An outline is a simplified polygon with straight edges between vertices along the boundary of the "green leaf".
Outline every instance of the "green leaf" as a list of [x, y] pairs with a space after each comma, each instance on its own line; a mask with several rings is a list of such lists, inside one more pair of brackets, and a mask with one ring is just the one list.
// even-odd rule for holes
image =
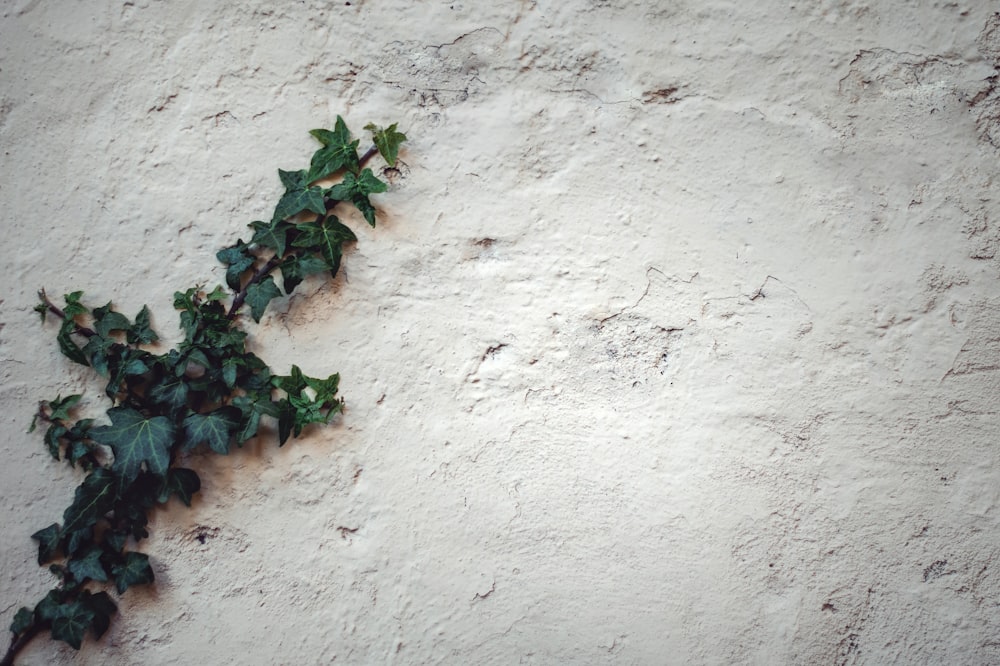
[[38, 564], [41, 565], [51, 560], [58, 553], [61, 536], [60, 527], [56, 522], [48, 527], [38, 531], [30, 536], [39, 542], [38, 557]]
[[99, 559], [103, 553], [99, 547], [92, 546], [85, 551], [84, 557], [78, 557], [70, 560], [67, 566], [70, 572], [78, 582], [83, 582], [90, 579], [100, 582], [108, 582], [108, 575]]
[[206, 294], [204, 298], [206, 302], [222, 301], [226, 299], [227, 293], [221, 285], [217, 285], [212, 292]]
[[274, 282], [273, 276], [269, 275], [259, 282], [251, 285], [247, 288], [245, 302], [251, 307], [251, 315], [255, 322], [259, 322], [263, 315], [269, 302], [273, 299], [282, 295], [280, 290]]
[[328, 195], [333, 199], [351, 202], [360, 211], [371, 226], [375, 227], [375, 210], [369, 199], [369, 194], [380, 193], [387, 191], [387, 185], [376, 177], [371, 170], [366, 168], [356, 177], [351, 173], [346, 174], [342, 182], [328, 189]]
[[44, 437], [44, 441], [51, 456], [54, 460], [59, 460], [60, 448], [60, 438], [64, 436], [69, 430], [57, 422], [48, 428]]
[[144, 463], [149, 471], [161, 477], [165, 475], [170, 462], [169, 450], [174, 442], [176, 431], [173, 421], [163, 416], [156, 416], [148, 419], [135, 410], [125, 407], [117, 407], [107, 410], [113, 424], [91, 429], [90, 434], [94, 441], [109, 446], [114, 452], [115, 458], [112, 469], [127, 481], [134, 479], [140, 472]]
[[238, 371], [240, 364], [239, 360], [235, 358], [228, 358], [223, 361], [222, 370], [222, 376], [227, 388], [232, 389], [234, 388], [238, 377]]
[[325, 403], [333, 401], [338, 391], [340, 377], [338, 373], [334, 373], [325, 379], [318, 379], [304, 376], [307, 386], [316, 392], [315, 402]]
[[147, 306], [144, 305], [140, 312], [136, 315], [134, 324], [126, 331], [126, 339], [129, 344], [152, 344], [159, 340], [159, 336], [150, 328], [150, 313]]
[[101, 592], [93, 595], [89, 591], [85, 590], [81, 593], [80, 602], [94, 613], [94, 618], [90, 627], [95, 638], [100, 638], [106, 631], [110, 623], [110, 616], [114, 614], [117, 610], [116, 606], [111, 600], [109, 595], [105, 592]]
[[61, 607], [63, 600], [59, 590], [53, 589], [48, 592], [45, 597], [37, 603], [34, 610], [37, 617], [44, 622], [48, 622], [55, 618], [61, 611]]
[[326, 211], [322, 188], [317, 187], [310, 187], [308, 183], [315, 179], [309, 178], [305, 170], [287, 172], [279, 169], [279, 176], [286, 188], [286, 192], [280, 200], [275, 209], [272, 220], [281, 221], [307, 210], [323, 215]]
[[107, 377], [110, 373], [110, 363], [112, 358], [120, 353], [121, 345], [109, 338], [98, 334], [90, 337], [82, 350], [89, 360], [89, 365], [95, 369], [101, 375]]
[[238, 445], [242, 444], [256, 435], [259, 428], [261, 416], [266, 415], [278, 418], [279, 413], [278, 406], [267, 397], [253, 399], [247, 396], [238, 396], [232, 400], [232, 405], [240, 410], [242, 415], [240, 428], [236, 434]]
[[171, 413], [176, 413], [187, 408], [187, 400], [189, 389], [187, 382], [183, 377], [168, 377], [153, 386], [149, 394], [149, 398], [157, 404], [167, 407]]
[[304, 279], [310, 275], [321, 272], [330, 268], [325, 261], [311, 254], [301, 255], [292, 255], [286, 258], [279, 266], [282, 273], [284, 290], [286, 294], [291, 294], [294, 290]]
[[34, 612], [30, 609], [26, 607], [21, 607], [17, 612], [10, 627], [10, 631], [16, 636], [19, 635], [31, 626], [34, 622]]
[[267, 223], [260, 221], [251, 222], [250, 226], [256, 231], [250, 243], [260, 245], [274, 249], [279, 258], [284, 254], [286, 247], [287, 235], [290, 225], [282, 219], [274, 219], [271, 223]]
[[47, 405], [50, 411], [50, 420], [60, 420], [69, 418], [69, 410], [79, 403], [82, 397], [79, 393], [65, 397], [65, 399], [58, 395], [55, 400], [48, 401]]
[[128, 533], [125, 531], [113, 531], [107, 530], [103, 535], [101, 541], [101, 545], [105, 552], [113, 555], [121, 552], [128, 538]]
[[[289, 375], [272, 377], [272, 385], [288, 394], [288, 398], [279, 402], [279, 442], [283, 445], [291, 433], [298, 437], [305, 426], [314, 423], [327, 423], [333, 415], [341, 411], [342, 405], [335, 397], [339, 383], [339, 375], [335, 374], [323, 379], [312, 378], [304, 375], [298, 366], [293, 365]], [[311, 389], [313, 396], [306, 390]]]
[[240, 411], [231, 407], [223, 407], [207, 414], [192, 413], [184, 419], [183, 426], [185, 437], [184, 450], [190, 450], [202, 443], [207, 443], [210, 449], [223, 455], [228, 454], [231, 437], [240, 426]]
[[66, 316], [71, 318], [81, 314], [85, 314], [90, 311], [80, 302], [83, 295], [83, 291], [76, 291], [64, 296], [66, 306], [62, 309]]
[[94, 622], [94, 611], [77, 600], [76, 602], [67, 602], [61, 605], [56, 615], [52, 620], [51, 633], [53, 639], [64, 641], [75, 649], [79, 650], [86, 630]]
[[283, 399], [275, 403], [278, 410], [278, 423], [279, 447], [284, 445], [289, 437], [295, 424], [295, 409], [291, 404], [288, 399]]
[[406, 135], [397, 131], [397, 123], [394, 123], [387, 128], [383, 129], [369, 122], [364, 128], [372, 133], [373, 141], [382, 157], [389, 166], [394, 166], [397, 160], [399, 147], [402, 142], [407, 140]]
[[217, 259], [228, 266], [226, 273], [226, 282], [234, 291], [238, 291], [241, 286], [241, 275], [254, 264], [255, 258], [249, 252], [249, 246], [239, 239], [236, 244], [219, 251], [216, 255]]
[[64, 522], [62, 534], [69, 534], [93, 525], [112, 508], [116, 497], [116, 484], [117, 480], [115, 474], [106, 468], [97, 468], [90, 473], [76, 490], [73, 503], [66, 509], [63, 516]]
[[66, 555], [72, 557], [82, 552], [93, 540], [93, 526], [88, 526], [77, 530], [69, 534], [67, 539], [65, 539], [66, 544]]
[[190, 506], [193, 495], [199, 491], [201, 486], [197, 473], [190, 469], [174, 467], [169, 470], [166, 478], [160, 488], [156, 501], [163, 503], [167, 502], [172, 494], [176, 495], [186, 506]]
[[114, 401], [116, 397], [123, 389], [123, 384], [127, 377], [144, 375], [150, 368], [146, 363], [146, 359], [153, 359], [152, 355], [147, 352], [126, 347], [116, 343], [113, 353], [108, 360], [108, 374], [109, 380], [105, 389], [106, 395]]
[[94, 318], [94, 329], [101, 337], [108, 337], [112, 331], [120, 330], [125, 331], [131, 328], [131, 322], [122, 314], [111, 310], [112, 305], [109, 303], [106, 305], [95, 309], [91, 312]]
[[240, 429], [237, 433], [237, 443], [241, 445], [256, 435], [259, 429], [261, 413], [255, 410], [244, 414]]
[[357, 171], [359, 160], [357, 153], [359, 141], [351, 141], [351, 135], [342, 118], [338, 116], [336, 120], [334, 130], [318, 129], [313, 130], [309, 133], [322, 143], [324, 147], [316, 151], [313, 156], [307, 178], [309, 183], [332, 175], [344, 167], [353, 171]]
[[319, 223], [310, 223], [297, 225], [300, 235], [292, 244], [297, 247], [302, 247], [319, 252], [334, 276], [340, 264], [343, 243], [357, 240], [352, 230], [343, 224], [335, 216], [331, 215]]
[[285, 392], [290, 395], [297, 395], [307, 386], [304, 374], [298, 366], [293, 364], [290, 371], [290, 374], [286, 376], [276, 375], [272, 377], [271, 382], [273, 386]]
[[71, 320], [64, 320], [57, 335], [57, 342], [61, 352], [69, 359], [79, 364], [87, 366], [90, 365], [87, 357], [78, 345], [74, 342], [70, 336], [76, 329], [76, 324]]
[[154, 574], [148, 560], [148, 556], [142, 553], [134, 552], [127, 552], [122, 564], [117, 564], [112, 567], [112, 573], [115, 578], [115, 583], [118, 593], [122, 594], [131, 586], [150, 583], [154, 582]]

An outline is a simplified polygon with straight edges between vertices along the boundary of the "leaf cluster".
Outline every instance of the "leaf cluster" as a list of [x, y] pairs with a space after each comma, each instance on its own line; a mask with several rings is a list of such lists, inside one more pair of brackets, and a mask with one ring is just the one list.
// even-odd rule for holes
[[[53, 637], [78, 649], [87, 631], [100, 638], [117, 608], [107, 591], [93, 592], [95, 584], [112, 584], [119, 595], [131, 587], [155, 581], [149, 557], [135, 548], [146, 537], [150, 512], [175, 497], [189, 507], [202, 482], [195, 471], [177, 463], [196, 448], [223, 454], [261, 434], [264, 420], [275, 421], [279, 446], [311, 424], [325, 424], [344, 408], [338, 393], [339, 374], [323, 378], [308, 377], [294, 364], [287, 375], [277, 374], [247, 347], [247, 333], [240, 327], [246, 313], [258, 323], [273, 299], [290, 294], [308, 276], [325, 272], [336, 277], [346, 245], [357, 236], [332, 213], [341, 201], [355, 206], [373, 227], [376, 211], [369, 197], [388, 188], [365, 164], [377, 153], [391, 166], [405, 137], [392, 125], [386, 130], [369, 125], [375, 147], [362, 155], [340, 116], [332, 130], [310, 132], [322, 144], [305, 170], [278, 172], [284, 190], [270, 220], [251, 222], [252, 236], [220, 250], [215, 257], [225, 266], [225, 287], [192, 287], [173, 295], [184, 341], [164, 353], [154, 351], [159, 340], [146, 305], [131, 319], [109, 304], [92, 308], [85, 305], [81, 290], [67, 294], [59, 307], [42, 291], [37, 309], [43, 320], [53, 314], [60, 323], [55, 339], [62, 354], [74, 362], [92, 368], [105, 382], [104, 393], [110, 402], [106, 424], [74, 416], [82, 395], [72, 395], [41, 402], [30, 429], [45, 425], [44, 442], [51, 457], [82, 469], [85, 474], [61, 520], [32, 534], [38, 545], [38, 564], [49, 566], [58, 584], [32, 608], [22, 606], [11, 623], [12, 645], [1, 665], [11, 663], [15, 652], [37, 632], [48, 627]], [[316, 183], [338, 178], [335, 184], [325, 187]]]

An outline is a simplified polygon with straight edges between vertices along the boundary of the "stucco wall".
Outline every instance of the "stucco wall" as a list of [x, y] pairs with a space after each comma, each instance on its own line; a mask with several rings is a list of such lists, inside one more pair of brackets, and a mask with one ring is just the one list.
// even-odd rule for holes
[[55, 294], [83, 288], [94, 305], [111, 300], [129, 314], [148, 302], [160, 332], [174, 335], [172, 293], [193, 284], [223, 281], [213, 254], [269, 214], [280, 191], [275, 169], [301, 169], [316, 145], [306, 132], [343, 115], [352, 128], [397, 121], [410, 138], [375, 231], [346, 214], [360, 238], [334, 285], [314, 280], [252, 330], [254, 348], [279, 371], [295, 363], [314, 376], [340, 370], [348, 411], [338, 423], [280, 449], [266, 441], [225, 458], [196, 456], [204, 487], [191, 511], [176, 503], [155, 515], [148, 543], [158, 583], [126, 593], [109, 633], [79, 653], [40, 638], [23, 655], [22, 664], [516, 664], [916, 664], [1000, 664], [1000, 473], [997, 392], [1000, 375], [1000, 207], [997, 200], [1000, 93], [992, 88], [1000, 57], [1000, 22], [987, 2], [817, 1], [519, 2], [63, 2], [3, 0], [0, 27], [0, 192], [5, 278], [0, 308], [3, 415], [0, 437], [0, 608], [3, 623], [49, 588], [29, 534], [59, 519], [80, 476], [48, 458], [38, 434], [24, 434], [38, 399], [84, 391], [86, 409], [101, 413], [101, 384], [63, 358], [31, 309], [40, 286]]

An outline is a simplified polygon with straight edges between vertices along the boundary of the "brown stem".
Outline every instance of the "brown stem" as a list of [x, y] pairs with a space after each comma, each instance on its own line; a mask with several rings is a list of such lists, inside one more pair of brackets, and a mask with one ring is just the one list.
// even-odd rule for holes
[[0, 666], [13, 666], [15, 656], [44, 628], [36, 620], [32, 625], [15, 637], [3, 658], [0, 662]]
[[[66, 313], [52, 302], [48, 297], [44, 289], [41, 289], [38, 293], [39, 297], [45, 305], [48, 311], [65, 321], [74, 321]], [[76, 324], [76, 329], [72, 332], [89, 338], [96, 335], [95, 331], [89, 328]]]

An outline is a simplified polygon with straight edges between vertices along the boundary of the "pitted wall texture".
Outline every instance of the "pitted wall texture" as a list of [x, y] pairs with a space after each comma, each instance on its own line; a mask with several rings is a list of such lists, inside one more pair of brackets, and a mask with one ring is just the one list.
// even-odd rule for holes
[[301, 169], [315, 147], [307, 131], [343, 115], [351, 128], [396, 122], [410, 138], [388, 193], [379, 196], [380, 228], [344, 213], [359, 236], [334, 284], [313, 279], [250, 330], [255, 351], [281, 372], [296, 363], [312, 376], [339, 371], [348, 408], [341, 420], [283, 448], [257, 441], [225, 458], [193, 455], [204, 484], [192, 510], [175, 503], [155, 514], [147, 543], [157, 585], [128, 591], [107, 635], [78, 653], [40, 637], [22, 654], [22, 664], [1000, 664], [1000, 250], [1000, 87], [1000, 19], [986, 3], [821, 0], [816, 2], [608, 1], [249, 3], [2, 0], [0, 4], [0, 195], [6, 276], [0, 311], [0, 373], [4, 407], [0, 443], [0, 613], [3, 623], [49, 588], [29, 534], [59, 519], [80, 477], [49, 459], [38, 434], [24, 434], [38, 400], [82, 391], [85, 410], [102, 413], [101, 384], [57, 353], [52, 322], [41, 329], [32, 310], [39, 287], [55, 295], [82, 288], [93, 305], [112, 301], [128, 314], [149, 303], [157, 330], [176, 341], [173, 291], [224, 280], [214, 254], [268, 214], [280, 194], [276, 168]]

